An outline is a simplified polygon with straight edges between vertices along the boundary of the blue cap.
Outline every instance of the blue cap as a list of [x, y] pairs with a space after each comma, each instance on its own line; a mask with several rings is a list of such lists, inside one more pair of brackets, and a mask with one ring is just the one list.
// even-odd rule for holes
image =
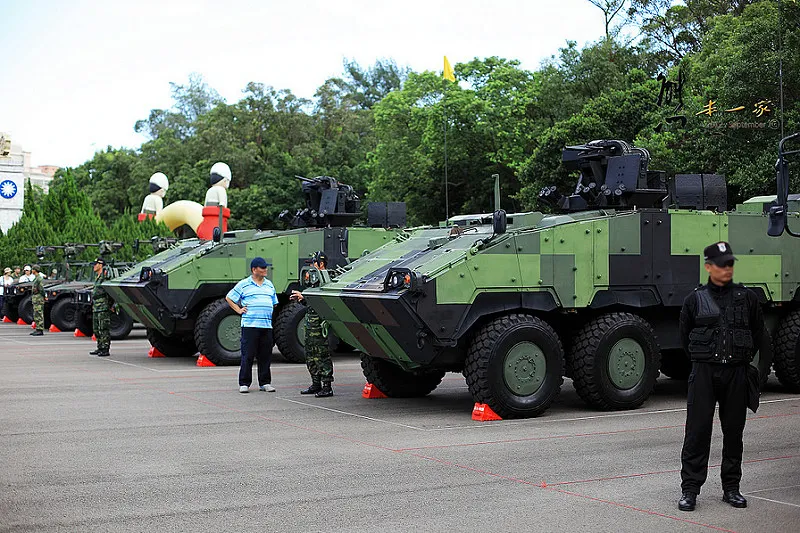
[[264, 258], [260, 257], [255, 257], [251, 262], [250, 266], [251, 270], [254, 268], [266, 268], [268, 265]]

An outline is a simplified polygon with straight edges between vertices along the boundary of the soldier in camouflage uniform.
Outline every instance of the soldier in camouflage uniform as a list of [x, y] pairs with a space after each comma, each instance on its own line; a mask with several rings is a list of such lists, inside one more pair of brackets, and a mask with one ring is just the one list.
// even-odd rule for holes
[[[332, 386], [333, 378], [333, 364], [322, 320], [314, 309], [308, 307], [305, 318], [305, 356], [308, 369], [312, 379], [312, 385], [306, 389], [302, 390], [300, 394], [313, 394], [319, 398], [333, 396]], [[321, 251], [315, 253], [312, 260], [312, 265], [321, 270], [326, 269], [327, 259], [326, 255]], [[296, 301], [303, 301], [303, 295], [297, 291], [292, 291], [292, 299]]]
[[102, 356], [109, 356], [110, 342], [110, 300], [108, 295], [101, 285], [105, 281], [109, 279], [108, 273], [105, 267], [105, 260], [101, 258], [97, 258], [93, 265], [93, 270], [96, 275], [92, 291], [93, 329], [97, 344], [97, 349], [90, 352], [90, 355]]
[[41, 268], [38, 264], [34, 264], [31, 268], [32, 273], [34, 277], [33, 284], [31, 290], [32, 296], [33, 312], [35, 327], [34, 331], [29, 334], [33, 336], [42, 336], [44, 328], [44, 290], [42, 280], [42, 276], [40, 272]]

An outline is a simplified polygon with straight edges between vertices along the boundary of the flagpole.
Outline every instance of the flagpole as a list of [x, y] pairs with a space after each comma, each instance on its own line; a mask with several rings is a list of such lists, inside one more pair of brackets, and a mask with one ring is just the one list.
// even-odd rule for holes
[[446, 97], [447, 93], [446, 86], [446, 81], [443, 81], [444, 84], [443, 109], [444, 144], [444, 174], [445, 190], [446, 212], [446, 216], [445, 221], [449, 220], [449, 197], [448, 174], [448, 164], [447, 141], [447, 118]]

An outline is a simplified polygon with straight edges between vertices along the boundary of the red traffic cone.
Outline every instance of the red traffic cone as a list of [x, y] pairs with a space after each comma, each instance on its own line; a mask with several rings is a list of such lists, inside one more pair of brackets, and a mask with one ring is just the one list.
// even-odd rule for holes
[[3, 318], [2, 322], [5, 323], [13, 323], [13, 321], [6, 316], [3, 316]]
[[36, 323], [34, 322], [31, 323], [31, 328], [34, 329], [36, 329]]
[[487, 404], [481, 403], [475, 403], [472, 414], [472, 420], [481, 421], [502, 420], [502, 418], [493, 411]]
[[196, 366], [201, 367], [212, 367], [217, 366], [202, 354], [198, 357], [197, 361]]
[[73, 335], [75, 337], [86, 337], [86, 335], [77, 328], [76, 328]]
[[21, 318], [19, 318], [16, 323], [19, 325], [29, 325]]
[[95, 335], [93, 334], [91, 338], [92, 341], [96, 341], [97, 339]]
[[61, 332], [61, 330], [53, 324], [51, 324], [48, 331], [51, 332], [55, 333], [57, 332]]
[[148, 357], [153, 358], [162, 358], [166, 356], [156, 348], [151, 346], [150, 350], [148, 352]]
[[362, 391], [362, 397], [370, 399], [387, 398], [387, 396], [382, 392], [374, 385], [370, 383], [366, 383]]

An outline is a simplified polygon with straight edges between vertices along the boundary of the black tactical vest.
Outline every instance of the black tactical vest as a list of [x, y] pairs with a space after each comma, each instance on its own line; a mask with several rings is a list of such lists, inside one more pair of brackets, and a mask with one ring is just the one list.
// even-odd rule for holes
[[739, 363], [750, 362], [756, 352], [749, 323], [749, 313], [746, 288], [738, 283], [728, 289], [719, 304], [705, 285], [695, 290], [697, 308], [694, 320], [695, 327], [689, 333], [689, 349], [691, 360], [696, 361], [719, 363]]

